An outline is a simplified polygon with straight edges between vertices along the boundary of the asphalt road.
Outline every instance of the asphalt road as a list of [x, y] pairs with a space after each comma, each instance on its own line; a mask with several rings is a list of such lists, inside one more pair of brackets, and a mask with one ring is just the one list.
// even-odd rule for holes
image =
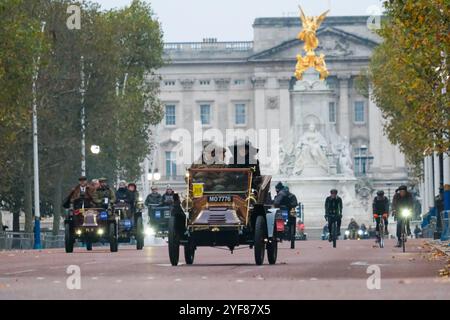
[[[109, 247], [95, 247], [91, 253], [82, 248], [76, 248], [74, 254], [66, 254], [62, 248], [37, 251], [0, 251], [0, 299], [195, 299], [381, 299], [450, 299], [450, 279], [439, 277], [438, 271], [448, 263], [445, 257], [430, 259], [431, 255], [423, 240], [408, 240], [406, 254], [394, 247], [394, 240], [388, 240], [384, 249], [373, 247], [373, 240], [353, 241], [338, 241], [338, 248], [333, 249], [327, 241], [297, 241], [297, 249], [291, 250], [286, 242], [280, 245], [277, 265], [268, 265], [258, 266], [254, 264], [253, 251], [246, 247], [231, 254], [227, 251], [214, 248], [199, 248], [196, 253], [195, 263], [191, 266], [183, 264], [177, 267], [170, 266], [167, 247], [163, 245], [146, 247], [143, 251], [137, 251], [131, 246], [121, 246], [118, 253], [109, 253]], [[80, 267], [80, 283], [71, 275], [67, 273], [68, 267], [73, 265]], [[80, 289], [72, 289], [78, 284], [82, 285]], [[181, 251], [180, 262], [185, 260]]]

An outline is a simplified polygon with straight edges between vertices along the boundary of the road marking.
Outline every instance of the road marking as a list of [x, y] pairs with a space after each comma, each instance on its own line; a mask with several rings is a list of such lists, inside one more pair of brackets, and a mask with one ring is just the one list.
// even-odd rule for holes
[[36, 280], [43, 280], [46, 278], [42, 277], [37, 277]]
[[349, 265], [367, 266], [368, 264], [368, 262], [364, 261], [355, 261], [357, 262], [353, 262]]
[[178, 278], [173, 281], [178, 282], [183, 281], [179, 278]]
[[91, 265], [99, 263], [97, 262], [88, 262], [84, 263], [84, 265]]
[[205, 276], [201, 276], [203, 277], [200, 279], [205, 280], [207, 280], [209, 278]]
[[245, 281], [241, 279], [237, 279], [236, 282], [238, 283], [242, 283]]
[[31, 270], [27, 270], [19, 271], [15, 272], [5, 273], [5, 275], [14, 275], [18, 274], [27, 273], [35, 271], [34, 269], [29, 269]]
[[116, 283], [121, 283], [123, 281], [119, 279], [120, 280], [116, 280]]
[[315, 278], [310, 278], [310, 281], [317, 281], [319, 279]]

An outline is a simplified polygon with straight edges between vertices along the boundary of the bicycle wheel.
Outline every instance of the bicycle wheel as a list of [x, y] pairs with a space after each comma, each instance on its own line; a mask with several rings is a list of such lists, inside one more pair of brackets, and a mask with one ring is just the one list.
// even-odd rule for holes
[[384, 248], [384, 223], [382, 222], [380, 222], [379, 227], [379, 244], [380, 248]]
[[333, 248], [336, 248], [337, 236], [337, 222], [335, 222], [337, 221], [333, 222], [332, 227], [333, 231], [332, 229], [332, 232]]

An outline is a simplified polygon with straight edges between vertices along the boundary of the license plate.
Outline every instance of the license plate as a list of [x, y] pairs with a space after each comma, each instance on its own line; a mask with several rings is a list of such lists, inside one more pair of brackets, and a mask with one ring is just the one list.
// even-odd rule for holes
[[170, 210], [166, 210], [165, 212], [164, 210], [164, 217], [166, 218], [170, 218], [171, 214], [171, 211]]
[[159, 211], [155, 211], [155, 218], [159, 219], [160, 217], [161, 219], [161, 212]]
[[229, 195], [226, 195], [222, 196], [208, 196], [208, 202], [232, 202], [232, 197]]

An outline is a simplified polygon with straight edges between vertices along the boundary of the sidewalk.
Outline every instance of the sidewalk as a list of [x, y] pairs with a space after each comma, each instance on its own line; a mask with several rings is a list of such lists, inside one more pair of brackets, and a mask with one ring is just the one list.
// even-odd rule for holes
[[450, 256], [450, 241], [432, 240], [430, 240], [426, 242], [431, 248], [438, 251], [447, 256]]

